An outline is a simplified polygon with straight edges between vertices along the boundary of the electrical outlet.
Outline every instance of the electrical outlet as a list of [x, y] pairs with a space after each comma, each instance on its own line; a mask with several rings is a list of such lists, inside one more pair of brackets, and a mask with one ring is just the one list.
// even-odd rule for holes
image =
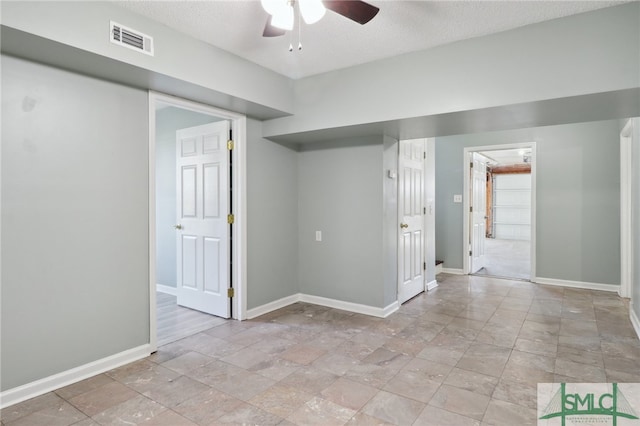
[[456, 203], [462, 203], [462, 195], [460, 194], [455, 194], [453, 198], [453, 202]]

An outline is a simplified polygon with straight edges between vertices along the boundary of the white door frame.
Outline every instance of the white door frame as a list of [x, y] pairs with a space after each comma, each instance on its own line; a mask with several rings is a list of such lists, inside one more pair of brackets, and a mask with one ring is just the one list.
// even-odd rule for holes
[[531, 235], [530, 246], [531, 268], [530, 281], [535, 283], [536, 271], [536, 142], [526, 142], [524, 143], [517, 143], [500, 145], [478, 146], [464, 148], [463, 157], [463, 250], [463, 274], [469, 274], [470, 269], [469, 254], [470, 228], [469, 224], [470, 218], [470, 214], [469, 210], [471, 203], [469, 195], [470, 187], [470, 157], [473, 152], [493, 151], [511, 149], [531, 149]]
[[633, 270], [634, 266], [633, 251], [633, 224], [632, 209], [633, 203], [632, 182], [633, 160], [632, 154], [633, 148], [633, 141], [634, 119], [629, 119], [620, 134], [620, 164], [621, 182], [620, 195], [621, 235], [621, 284], [618, 292], [620, 297], [629, 298], [632, 296], [631, 285], [633, 281]]
[[157, 351], [156, 274], [156, 196], [155, 192], [156, 172], [155, 168], [156, 134], [156, 104], [160, 103], [208, 115], [230, 120], [233, 133], [234, 147], [232, 152], [233, 160], [232, 183], [234, 189], [231, 199], [234, 214], [232, 255], [233, 261], [231, 272], [235, 294], [232, 312], [232, 318], [242, 320], [246, 318], [247, 305], [246, 284], [247, 268], [246, 261], [247, 257], [246, 226], [247, 222], [246, 197], [246, 116], [206, 105], [152, 91], [149, 91], [149, 231], [149, 258], [150, 334], [149, 341], [151, 352]]

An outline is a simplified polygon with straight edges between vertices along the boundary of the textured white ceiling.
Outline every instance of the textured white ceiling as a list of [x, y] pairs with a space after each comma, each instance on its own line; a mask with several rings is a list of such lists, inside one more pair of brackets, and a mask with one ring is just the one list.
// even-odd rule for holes
[[627, 1], [523, 1], [519, 0], [503, 1], [472, 0], [468, 1], [429, 1], [371, 0], [370, 3], [380, 8], [380, 12], [371, 22], [362, 26], [330, 11], [320, 22], [310, 26], [303, 24], [301, 31], [302, 51], [288, 52], [289, 43], [298, 44], [298, 27], [292, 33], [276, 38], [262, 38], [262, 32], [268, 15], [263, 10], [259, 1], [171, 1], [125, 0], [116, 2], [130, 11], [143, 15], [177, 30], [292, 78], [299, 78], [462, 40], [507, 30], [530, 24], [619, 4]]

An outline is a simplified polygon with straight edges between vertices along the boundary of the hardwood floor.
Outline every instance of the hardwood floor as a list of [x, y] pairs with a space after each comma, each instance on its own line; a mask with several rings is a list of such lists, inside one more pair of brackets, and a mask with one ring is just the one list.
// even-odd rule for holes
[[228, 320], [183, 307], [177, 305], [176, 297], [165, 293], [156, 292], [157, 316], [157, 345], [161, 346], [192, 335], [222, 324]]

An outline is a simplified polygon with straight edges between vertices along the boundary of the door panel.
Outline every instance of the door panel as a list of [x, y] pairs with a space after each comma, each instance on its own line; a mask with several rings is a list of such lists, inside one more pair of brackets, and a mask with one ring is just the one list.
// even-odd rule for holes
[[212, 219], [220, 217], [220, 169], [219, 165], [213, 164], [205, 164], [203, 167], [203, 198], [204, 210], [203, 214], [205, 219]]
[[399, 141], [399, 180], [398, 184], [399, 194], [399, 226], [398, 274], [399, 286], [398, 299], [401, 304], [424, 291], [424, 213], [424, 165], [425, 141], [421, 140]]
[[182, 167], [182, 193], [180, 198], [182, 201], [182, 217], [185, 218], [187, 217], [192, 218], [196, 216], [196, 176], [197, 172], [196, 167], [192, 166]]
[[229, 230], [227, 215], [229, 208], [229, 152], [226, 147], [226, 142], [229, 132], [229, 122], [221, 121], [215, 123], [179, 130], [176, 135], [177, 171], [177, 181], [179, 222], [177, 228], [178, 255], [177, 262], [178, 276], [177, 297], [179, 305], [226, 318], [230, 317], [230, 300], [227, 295], [230, 281]]
[[471, 206], [472, 210], [471, 217], [471, 234], [470, 248], [471, 252], [470, 257], [470, 273], [475, 273], [484, 267], [484, 258], [486, 231], [486, 159], [481, 155], [477, 153], [472, 153], [472, 159], [471, 178], [472, 182], [471, 189]]
[[196, 289], [197, 285], [197, 250], [196, 246], [197, 242], [197, 237], [188, 235], [183, 235], [182, 238], [181, 250], [182, 276], [182, 286], [187, 288]]
[[219, 295], [221, 294], [221, 286], [220, 277], [218, 272], [220, 268], [220, 240], [215, 238], [205, 237], [204, 242], [203, 264], [204, 272], [204, 292]]

